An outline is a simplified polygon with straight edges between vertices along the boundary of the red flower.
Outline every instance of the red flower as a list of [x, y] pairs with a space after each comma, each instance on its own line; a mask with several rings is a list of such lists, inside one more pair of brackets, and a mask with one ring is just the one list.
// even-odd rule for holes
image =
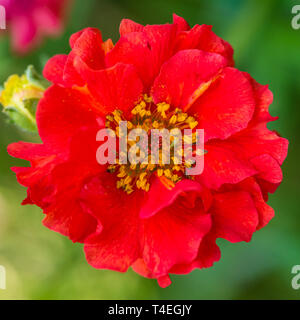
[[[38, 106], [37, 121], [40, 136], [43, 142], [39, 145], [20, 142], [9, 146], [10, 155], [31, 161], [31, 168], [14, 168], [20, 183], [28, 188], [28, 196], [24, 203], [36, 204], [42, 208], [45, 214], [44, 225], [67, 236], [72, 240], [83, 242], [87, 260], [92, 266], [124, 272], [130, 267], [143, 276], [158, 279], [159, 284], [164, 287], [170, 284], [169, 273], [185, 274], [196, 268], [210, 267], [221, 257], [216, 241], [219, 237], [231, 242], [250, 241], [254, 232], [267, 224], [274, 215], [273, 209], [266, 204], [268, 193], [275, 191], [282, 179], [281, 165], [287, 154], [288, 141], [267, 128], [267, 122], [276, 120], [269, 113], [268, 108], [274, 98], [268, 88], [257, 83], [249, 75], [234, 68], [233, 51], [230, 45], [212, 32], [210, 26], [197, 25], [191, 29], [184, 19], [175, 15], [173, 24], [145, 26], [123, 19], [120, 28], [121, 37], [114, 47], [110, 39], [104, 42], [98, 30], [89, 28], [75, 34], [70, 38], [71, 52], [67, 55], [58, 55], [49, 60], [44, 70], [44, 76], [53, 83]], [[187, 126], [203, 128], [205, 133], [205, 166], [202, 174], [192, 179], [181, 174], [182, 169], [171, 164], [167, 169], [156, 166], [98, 165], [95, 155], [99, 144], [95, 140], [98, 130], [105, 126], [115, 129], [121, 117], [133, 125], [154, 126], [155, 119], [162, 125], [168, 123], [181, 129]]]
[[12, 41], [13, 49], [20, 54], [24, 54], [31, 50], [34, 46], [38, 45], [44, 36], [52, 35], [56, 35], [60, 33], [62, 29], [62, 20], [65, 14], [66, 7], [70, 0], [0, 0], [0, 4], [6, 9], [6, 16], [12, 36]]

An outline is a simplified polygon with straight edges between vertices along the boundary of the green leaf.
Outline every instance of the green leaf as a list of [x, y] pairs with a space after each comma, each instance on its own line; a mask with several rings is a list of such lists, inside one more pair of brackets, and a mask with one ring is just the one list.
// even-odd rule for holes
[[33, 121], [23, 113], [22, 113], [17, 109], [14, 107], [6, 107], [3, 111], [8, 117], [9, 118], [9, 122], [16, 125], [25, 131], [35, 132], [37, 131], [37, 127], [35, 121]]
[[49, 82], [38, 73], [34, 67], [35, 66], [29, 65], [25, 71], [25, 75], [30, 83], [42, 89], [45, 89], [49, 87]]

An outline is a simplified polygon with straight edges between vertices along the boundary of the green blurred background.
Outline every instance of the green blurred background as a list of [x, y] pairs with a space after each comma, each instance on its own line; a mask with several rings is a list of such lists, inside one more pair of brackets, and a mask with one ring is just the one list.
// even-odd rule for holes
[[34, 136], [22, 132], [6, 123], [4, 116], [0, 114], [0, 264], [7, 268], [7, 290], [0, 290], [0, 299], [300, 299], [300, 290], [292, 290], [291, 281], [292, 277], [291, 270], [293, 265], [300, 264], [300, 193], [300, 179], [298, 167], [300, 152], [299, 144], [300, 96], [300, 30], [293, 30], [291, 26], [291, 8], [298, 1], [266, 0], [152, 0], [148, 1], [136, 0], [77, 0], [72, 8], [64, 34], [60, 38], [46, 40], [42, 47], [24, 58], [11, 55], [8, 38], [0, 38], [0, 81], [3, 82], [12, 73], [22, 73], [28, 64], [34, 64], [40, 71], [48, 58], [57, 53], [68, 53], [68, 37], [79, 29], [89, 26], [100, 28], [104, 38], [118, 39], [118, 26], [122, 18], [130, 18], [142, 24], [159, 24], [171, 21], [173, 12], [184, 17], [191, 25], [203, 23], [213, 25], [213, 31], [231, 43], [235, 50], [236, 67], [249, 73], [260, 83], [269, 84], [275, 98], [270, 110], [272, 115], [280, 118], [271, 126], [290, 140], [289, 156], [283, 166], [284, 181], [276, 193], [270, 197], [270, 205], [275, 208], [276, 216], [266, 228], [256, 233], [250, 243], [231, 244], [225, 241], [218, 241], [222, 251], [222, 260], [209, 269], [197, 270], [186, 276], [172, 276], [173, 284], [165, 289], [161, 289], [154, 280], [145, 279], [130, 271], [126, 274], [92, 269], [85, 261], [82, 245], [71, 243], [68, 239], [45, 228], [41, 223], [43, 216], [40, 209], [32, 206], [21, 206], [20, 202], [25, 196], [25, 189], [18, 185], [14, 175], [8, 168], [23, 163], [8, 156], [6, 148], [9, 143], [21, 140], [36, 141]]

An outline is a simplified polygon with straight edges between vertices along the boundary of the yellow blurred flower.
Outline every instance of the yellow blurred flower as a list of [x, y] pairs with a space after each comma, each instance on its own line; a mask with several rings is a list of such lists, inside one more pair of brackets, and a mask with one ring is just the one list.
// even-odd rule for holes
[[32, 131], [36, 131], [36, 126], [35, 111], [37, 103], [43, 96], [46, 86], [44, 81], [36, 72], [32, 66], [29, 66], [24, 75], [20, 76], [16, 75], [11, 75], [4, 84], [4, 87], [0, 94], [0, 102], [4, 108], [3, 110], [13, 123], [26, 130]]

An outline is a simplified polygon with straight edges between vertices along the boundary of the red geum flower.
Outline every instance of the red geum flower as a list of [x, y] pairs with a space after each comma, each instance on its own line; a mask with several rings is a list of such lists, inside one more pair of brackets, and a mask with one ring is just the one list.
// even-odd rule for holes
[[62, 21], [65, 15], [66, 7], [71, 0], [0, 0], [0, 5], [4, 6], [6, 13], [6, 17], [9, 31], [11, 32], [13, 49], [18, 53], [25, 54], [39, 44], [44, 36], [55, 36], [59, 34], [63, 27]]
[[[44, 76], [53, 83], [38, 105], [37, 122], [42, 144], [16, 143], [8, 147], [10, 155], [31, 161], [31, 168], [14, 168], [20, 183], [28, 188], [28, 197], [24, 202], [40, 206], [45, 214], [44, 225], [67, 236], [73, 241], [83, 242], [87, 260], [94, 268], [104, 268], [124, 272], [130, 267], [143, 276], [156, 279], [163, 288], [170, 284], [169, 273], [184, 274], [196, 268], [210, 267], [221, 257], [216, 241], [219, 237], [231, 242], [250, 241], [254, 232], [267, 224], [274, 215], [273, 209], [266, 204], [268, 193], [275, 191], [282, 179], [281, 165], [287, 155], [288, 141], [267, 128], [267, 122], [275, 120], [269, 113], [268, 108], [274, 98], [268, 88], [257, 83], [249, 75], [234, 68], [233, 51], [229, 44], [215, 35], [207, 25], [197, 25], [191, 29], [184, 19], [175, 15], [173, 24], [143, 26], [129, 20], [123, 20], [120, 27], [121, 38], [114, 46], [110, 40], [103, 42], [100, 31], [88, 28], [73, 35], [70, 40], [71, 52], [67, 55], [58, 55], [49, 60], [44, 70]], [[188, 127], [204, 128], [205, 138], [204, 172], [193, 179], [184, 175], [182, 168], [171, 163], [168, 168], [152, 165], [98, 165], [95, 154], [99, 143], [95, 142], [97, 131], [105, 126], [116, 130], [120, 119], [126, 119], [131, 127], [158, 127], [171, 126], [181, 129]]]

